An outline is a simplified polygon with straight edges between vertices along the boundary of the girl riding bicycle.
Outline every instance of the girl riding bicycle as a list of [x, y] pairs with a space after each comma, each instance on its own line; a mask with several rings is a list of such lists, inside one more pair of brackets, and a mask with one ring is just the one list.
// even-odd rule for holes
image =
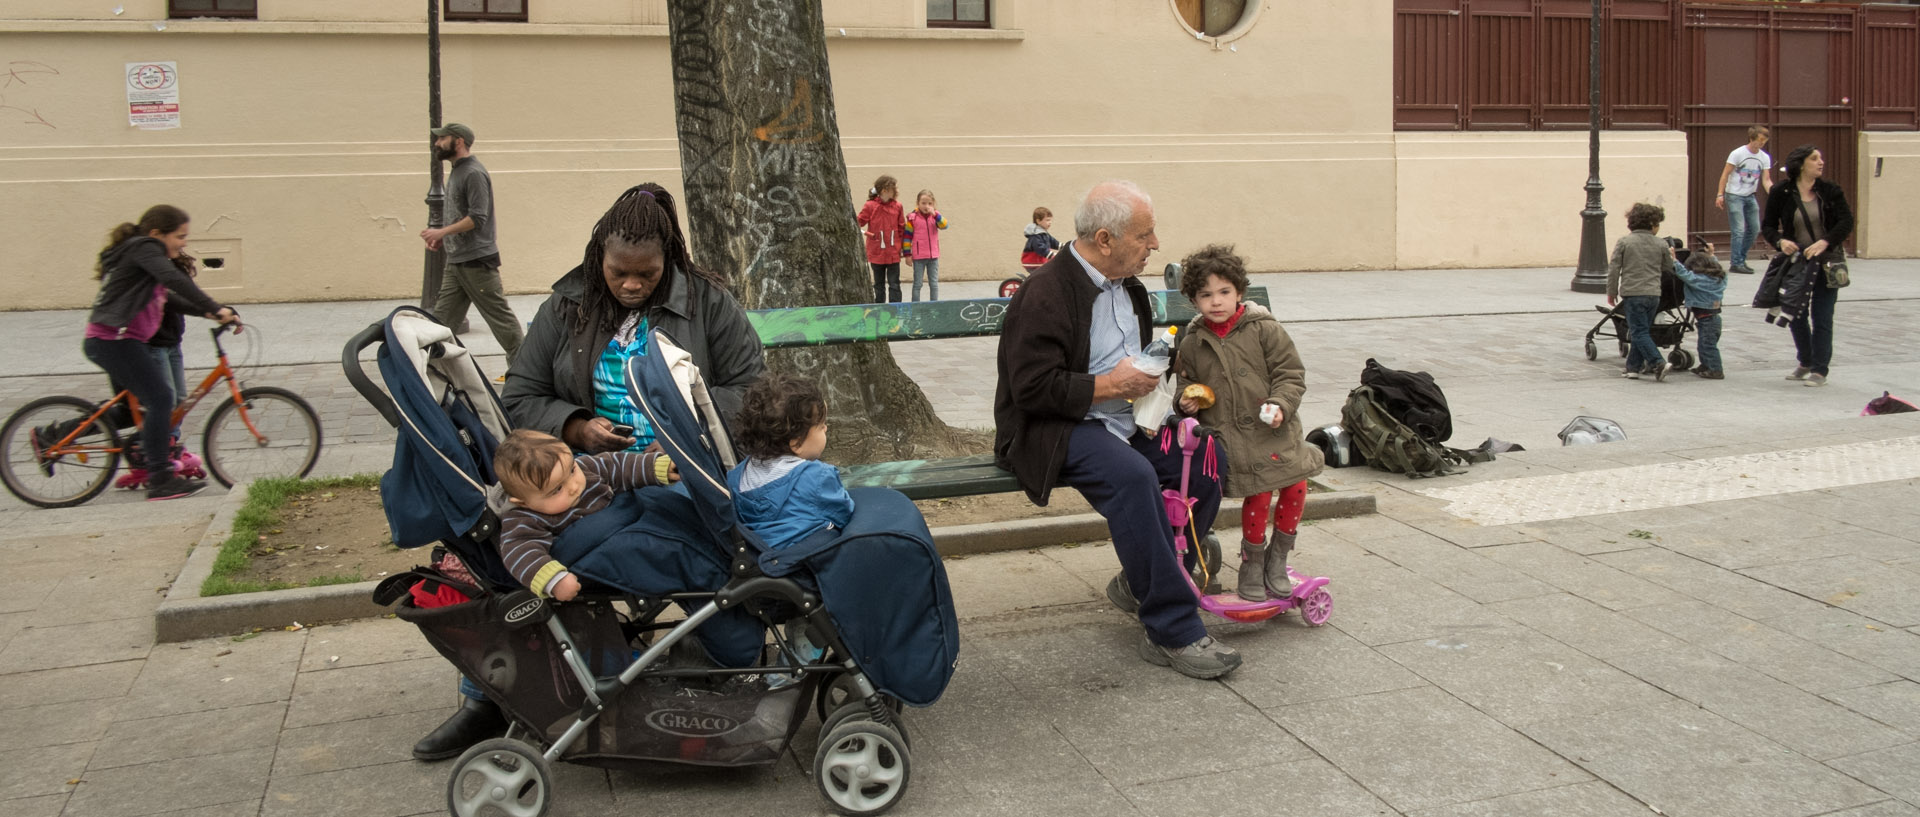
[[123, 223], [112, 230], [106, 247], [101, 251], [96, 269], [101, 286], [88, 319], [83, 346], [84, 355], [108, 374], [116, 388], [131, 391], [144, 412], [139, 441], [148, 472], [148, 501], [189, 497], [206, 487], [204, 481], [178, 477], [168, 456], [175, 397], [171, 373], [154, 357], [147, 343], [158, 329], [165, 306], [172, 299], [193, 313], [240, 329], [237, 314], [202, 291], [176, 263], [188, 239], [189, 216], [179, 208], [162, 204], [149, 208], [137, 223]]

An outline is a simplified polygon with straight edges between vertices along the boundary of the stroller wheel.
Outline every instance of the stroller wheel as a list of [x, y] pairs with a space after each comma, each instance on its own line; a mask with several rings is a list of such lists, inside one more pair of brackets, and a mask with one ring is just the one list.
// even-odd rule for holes
[[1677, 369], [1683, 371], [1692, 369], [1694, 363], [1694, 357], [1691, 352], [1681, 349], [1676, 349], [1668, 355], [1669, 362]]
[[1593, 339], [1589, 338], [1585, 342], [1585, 353], [1588, 360], [1592, 361], [1597, 359], [1597, 346]]
[[1322, 626], [1329, 619], [1333, 602], [1330, 593], [1323, 587], [1316, 590], [1301, 602], [1300, 610], [1304, 621], [1311, 626]]
[[538, 817], [549, 812], [552, 796], [552, 772], [541, 752], [528, 744], [507, 738], [493, 738], [474, 745], [458, 759], [448, 784], [448, 811], [457, 817]]
[[1623, 358], [1628, 356], [1630, 348], [1629, 342], [1625, 340], [1618, 341], [1618, 348], [1619, 356]]
[[[816, 706], [816, 713], [823, 723], [827, 723], [832, 713], [849, 703], [861, 703], [860, 695], [850, 675], [843, 673], [835, 676], [833, 680], [820, 686]], [[883, 693], [882, 696], [889, 710], [897, 716], [902, 710], [902, 705], [899, 700]], [[823, 733], [829, 730], [823, 727]]]
[[875, 815], [883, 813], [898, 803], [908, 788], [911, 772], [910, 756], [904, 740], [893, 728], [859, 718], [844, 722], [823, 738], [814, 760], [814, 777], [822, 795], [835, 812], [846, 815]]
[[1009, 298], [1019, 291], [1025, 279], [1018, 277], [1012, 277], [1002, 281], [998, 288], [998, 297]]
[[[870, 720], [870, 716], [863, 701], [855, 699], [839, 707], [823, 719], [820, 734], [824, 736], [830, 734], [840, 725], [857, 720]], [[911, 748], [911, 735], [899, 718], [900, 712], [896, 709], [893, 713], [896, 719], [891, 726], [899, 733], [907, 746]], [[890, 705], [898, 705], [896, 701], [889, 696], [887, 700]]]

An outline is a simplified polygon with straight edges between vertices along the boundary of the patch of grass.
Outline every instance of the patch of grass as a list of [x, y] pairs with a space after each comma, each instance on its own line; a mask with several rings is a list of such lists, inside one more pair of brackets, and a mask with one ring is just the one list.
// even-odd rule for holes
[[356, 574], [315, 577], [303, 585], [277, 581], [266, 583], [232, 578], [249, 567], [253, 548], [259, 541], [262, 534], [280, 523], [279, 511], [292, 496], [307, 492], [340, 488], [377, 489], [380, 478], [376, 473], [313, 479], [281, 478], [259, 480], [251, 483], [247, 501], [235, 514], [232, 533], [222, 545], [210, 576], [201, 586], [202, 597], [286, 589], [304, 586], [319, 586], [358, 582], [364, 579]]

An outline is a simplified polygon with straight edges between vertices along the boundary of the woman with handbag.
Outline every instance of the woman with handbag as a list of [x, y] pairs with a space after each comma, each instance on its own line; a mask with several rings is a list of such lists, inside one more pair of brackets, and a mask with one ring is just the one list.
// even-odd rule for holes
[[1785, 169], [1788, 183], [1776, 185], [1770, 192], [1762, 222], [1762, 235], [1785, 255], [1800, 253], [1818, 266], [1810, 280], [1811, 303], [1788, 323], [1797, 349], [1798, 365], [1786, 378], [1810, 387], [1825, 386], [1832, 354], [1833, 319], [1838, 290], [1849, 283], [1842, 245], [1854, 228], [1854, 219], [1843, 189], [1837, 184], [1822, 178], [1825, 163], [1820, 152], [1811, 145], [1802, 145], [1787, 155]]

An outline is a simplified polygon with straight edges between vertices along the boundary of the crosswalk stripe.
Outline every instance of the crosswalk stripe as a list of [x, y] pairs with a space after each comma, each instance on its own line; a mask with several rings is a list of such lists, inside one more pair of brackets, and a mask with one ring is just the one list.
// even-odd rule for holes
[[1463, 486], [1420, 490], [1424, 495], [1449, 502], [1448, 513], [1489, 526], [1513, 524], [1688, 505], [1920, 477], [1920, 436], [1561, 474], [1495, 480]]

